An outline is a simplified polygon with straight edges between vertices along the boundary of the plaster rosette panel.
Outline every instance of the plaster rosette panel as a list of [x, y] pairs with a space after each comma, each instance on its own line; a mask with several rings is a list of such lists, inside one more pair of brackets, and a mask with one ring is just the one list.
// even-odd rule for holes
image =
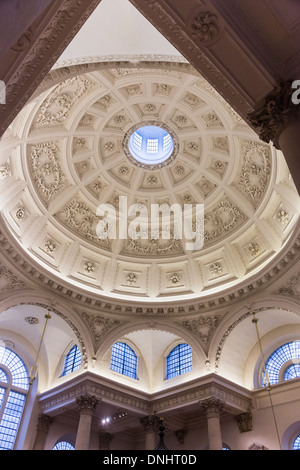
[[[200, 298], [215, 295], [246, 282], [273, 262], [290, 240], [298, 220], [299, 200], [282, 154], [259, 140], [256, 135], [201, 76], [182, 66], [160, 69], [158, 65], [136, 68], [116, 68], [113, 64], [66, 80], [47, 90], [27, 104], [4, 135], [0, 144], [0, 171], [1, 213], [4, 221], [18, 244], [47, 274], [60, 282], [77, 286], [91, 295], [101, 295], [107, 298], [164, 302], [171, 300]], [[151, 231], [149, 219], [153, 205], [159, 206], [161, 215], [171, 207], [194, 207], [198, 204], [204, 209], [203, 245], [190, 249], [186, 243], [192, 241], [183, 230], [183, 237], [177, 237], [178, 214], [173, 213], [156, 227], [156, 235]], [[126, 236], [108, 234], [106, 238], [100, 238], [97, 228], [104, 215], [97, 212], [100, 205], [107, 204], [120, 222], [120, 196], [135, 211], [128, 213]], [[146, 161], [134, 154], [134, 147], [142, 146], [142, 136], [134, 133], [146, 127], [158, 129], [166, 135], [165, 151], [172, 142], [170, 153], [162, 158], [152, 149]], [[197, 228], [194, 218], [191, 227]]]

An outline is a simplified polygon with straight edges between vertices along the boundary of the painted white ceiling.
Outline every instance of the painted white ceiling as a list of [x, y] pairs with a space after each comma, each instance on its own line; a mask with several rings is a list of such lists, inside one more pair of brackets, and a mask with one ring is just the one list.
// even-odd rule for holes
[[68, 62], [75, 63], [88, 59], [92, 61], [99, 59], [103, 60], [109, 60], [113, 58], [118, 58], [140, 56], [174, 56], [182, 59], [181, 55], [143, 16], [128, 0], [102, 0], [99, 5], [71, 42], [57, 62], [56, 66]]

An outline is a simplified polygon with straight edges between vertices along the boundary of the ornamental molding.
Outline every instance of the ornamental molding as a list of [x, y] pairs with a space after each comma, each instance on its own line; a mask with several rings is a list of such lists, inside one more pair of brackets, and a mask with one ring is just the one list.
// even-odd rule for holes
[[[123, 302], [113, 302], [109, 299], [99, 298], [99, 295], [93, 296], [80, 293], [73, 289], [71, 285], [51, 277], [37, 266], [32, 264], [28, 257], [24, 255], [23, 251], [13, 246], [2, 230], [0, 230], [0, 252], [10, 265], [12, 267], [26, 275], [27, 279], [32, 282], [37, 286], [65, 301], [71, 302], [80, 308], [87, 309], [91, 312], [102, 312], [103, 314], [110, 315], [114, 314], [123, 315], [128, 318], [133, 316], [162, 317], [174, 318], [177, 317], [191, 317], [201, 314], [216, 311], [216, 309], [223, 309], [246, 300], [248, 298], [260, 293], [277, 281], [290, 269], [299, 261], [300, 239], [300, 235], [296, 238], [291, 246], [280, 256], [275, 265], [270, 267], [270, 269], [265, 271], [254, 281], [238, 286], [236, 290], [231, 289], [230, 293], [224, 293], [220, 296], [215, 296], [185, 304], [152, 306], [146, 305], [140, 302], [133, 303]], [[216, 371], [218, 367], [219, 353], [216, 354]], [[222, 343], [218, 349], [222, 349]]]
[[[112, 402], [118, 406], [127, 409], [129, 408], [141, 413], [148, 414], [149, 412], [149, 404], [147, 398], [141, 394], [127, 393], [120, 390], [115, 385], [107, 385], [102, 379], [99, 383], [99, 376], [91, 377], [93, 375], [87, 372], [84, 376], [80, 376], [78, 380], [72, 380], [63, 386], [40, 395], [39, 401], [42, 412], [52, 416], [60, 413], [60, 410], [64, 410], [68, 408], [74, 409], [77, 405], [77, 401], [82, 396], [92, 396], [94, 400], [104, 403], [105, 401]], [[87, 373], [91, 378], [86, 378]]]
[[46, 100], [45, 100], [37, 113], [36, 119], [33, 125], [34, 127], [38, 127], [40, 125], [45, 125], [62, 124], [67, 118], [68, 114], [74, 103], [78, 100], [85, 94], [92, 89], [94, 84], [84, 75], [80, 75], [66, 80], [66, 81], [58, 85]]
[[251, 406], [251, 393], [245, 394], [231, 389], [214, 381], [213, 376], [211, 376], [211, 382], [208, 377], [207, 383], [196, 386], [190, 384], [187, 390], [174, 393], [171, 392], [165, 397], [152, 400], [152, 407], [158, 412], [168, 411], [174, 408], [176, 409], [192, 403], [201, 405], [203, 403], [207, 400], [213, 401], [222, 402], [224, 411], [236, 413], [238, 410], [240, 413], [248, 411]]
[[[129, 0], [163, 35], [170, 43], [179, 46], [180, 51], [196, 69], [201, 70], [201, 73], [208, 81], [230, 104], [236, 111], [246, 119], [248, 115], [253, 109], [252, 102], [239, 93], [235, 86], [230, 83], [208, 57], [205, 42], [207, 42], [208, 47], [220, 38], [223, 30], [223, 23], [216, 11], [212, 11], [211, 7], [207, 7], [201, 2], [198, 10], [192, 14], [190, 18], [185, 21], [178, 21], [178, 16], [172, 9], [168, 3], [155, 0]], [[199, 35], [198, 38], [203, 39], [196, 42], [191, 36], [192, 30], [189, 26], [194, 21], [199, 23], [198, 30]], [[208, 16], [205, 23], [205, 18], [202, 16], [206, 11], [212, 16]], [[197, 13], [200, 15], [197, 21]], [[206, 26], [206, 22], [211, 24]], [[208, 42], [211, 38], [211, 44]]]
[[102, 0], [91, 0], [88, 4], [82, 0], [55, 0], [51, 9], [46, 9], [24, 34], [19, 42], [12, 47], [5, 55], [5, 70], [2, 71], [6, 78], [6, 105], [0, 107], [1, 124], [0, 135], [6, 130], [18, 113], [27, 103], [55, 62], [61, 55], [66, 47], [83, 25], [100, 2]]
[[196, 318], [182, 321], [181, 326], [188, 330], [188, 331], [192, 333], [203, 343], [207, 345], [215, 330], [226, 313], [225, 311], [223, 314], [218, 314], [211, 316], [199, 316]]
[[65, 180], [60, 164], [58, 154], [59, 156], [59, 146], [57, 142], [47, 142], [31, 146], [29, 158], [33, 174], [34, 183], [47, 203], [55, 196], [63, 185]]
[[180, 55], [173, 55], [145, 54], [133, 54], [129, 55], [121, 54], [123, 55], [112, 54], [114, 55], [94, 56], [90, 57], [74, 58], [67, 60], [61, 61], [63, 60], [57, 61], [52, 69], [52, 71], [59, 69], [74, 67], [74, 66], [81, 65], [106, 63], [110, 63], [110, 65], [124, 63], [127, 67], [131, 65], [135, 67], [140, 64], [144, 64], [144, 66], [147, 66], [147, 63], [152, 66], [154, 64], [161, 63], [170, 63], [174, 64], [179, 63], [187, 64], [188, 66], [188, 61], [184, 57]]
[[109, 332], [115, 328], [120, 326], [122, 323], [121, 321], [101, 316], [95, 315], [91, 315], [85, 312], [81, 314], [82, 317], [88, 324], [92, 333], [94, 341], [94, 350], [97, 351], [103, 339]]
[[299, 300], [300, 296], [300, 272], [297, 272], [291, 277], [282, 285], [277, 289], [275, 293], [278, 294], [287, 296], [291, 296]]
[[188, 23], [188, 28], [190, 31], [192, 37], [196, 43], [200, 43], [200, 45], [207, 47], [211, 46], [217, 42], [220, 38], [223, 30], [223, 25], [221, 19], [217, 13], [209, 10], [203, 6], [202, 9], [196, 13], [194, 13]]
[[135, 390], [128, 393], [118, 389], [117, 384], [112, 384], [107, 380], [87, 371], [85, 374], [71, 380], [67, 383], [62, 385], [39, 396], [39, 402], [41, 411], [49, 416], [54, 416], [63, 412], [68, 408], [73, 410], [76, 406], [77, 401], [82, 396], [92, 396], [95, 401], [100, 400], [103, 404], [107, 401], [121, 408], [126, 411], [131, 410], [142, 415], [145, 419], [144, 425], [148, 428], [153, 424], [153, 420], [148, 418], [153, 415], [153, 410], [160, 413], [184, 407], [193, 404], [199, 404], [207, 399], [220, 400], [224, 403], [224, 411], [235, 414], [248, 412], [251, 407], [251, 392], [234, 387], [228, 381], [224, 382], [218, 378], [213, 374], [205, 377], [205, 384], [202, 378], [184, 385], [184, 389], [175, 392], [170, 389], [166, 397], [164, 392], [153, 394], [149, 394]]
[[0, 263], [0, 292], [5, 292], [18, 289], [23, 288], [26, 286], [24, 281], [20, 280], [16, 275], [5, 266]]
[[[44, 284], [80, 303], [91, 306], [91, 310], [111, 313], [119, 310], [126, 315], [137, 315], [146, 308], [150, 315], [160, 316], [160, 307], [144, 307], [153, 298], [156, 306], [161, 298], [167, 316], [188, 316], [231, 304], [272, 281], [274, 274], [267, 274], [268, 267], [274, 265], [295, 237], [298, 212], [293, 213], [290, 202], [296, 193], [284, 162], [276, 161], [276, 152], [261, 144], [248, 126], [235, 127], [221, 98], [217, 100], [202, 86], [205, 80], [175, 70], [124, 68], [102, 69], [79, 78], [70, 77], [38, 98], [29, 109], [24, 110], [3, 139], [6, 163], [11, 169], [0, 178], [1, 192], [6, 200], [2, 210], [3, 218], [16, 243], [22, 246], [36, 265], [34, 275]], [[161, 106], [163, 110], [159, 120], [171, 125], [178, 117], [194, 130], [176, 132], [181, 147], [175, 162], [164, 168], [151, 172], [132, 165], [122, 150], [122, 139], [134, 121], [140, 126], [142, 112], [156, 112]], [[174, 202], [182, 210], [184, 204], [205, 203], [204, 224], [204, 244], [201, 250], [191, 252], [186, 242], [189, 234], [185, 232], [178, 241], [172, 232], [175, 218], [164, 219], [158, 238], [149, 233], [150, 206], [155, 202], [169, 217]], [[147, 209], [148, 226], [141, 225], [138, 236], [134, 230], [135, 221], [126, 222], [131, 231], [125, 240], [119, 238], [99, 240], [97, 229], [101, 217], [96, 211], [101, 203], [114, 205], [113, 212], [119, 217], [121, 194], [136, 212], [143, 206]], [[74, 98], [72, 106], [64, 108], [67, 93]], [[86, 127], [81, 124], [88, 117], [93, 118], [93, 125]], [[192, 229], [194, 238], [200, 224], [195, 223]], [[31, 124], [38, 121], [40, 128], [32, 130]], [[266, 268], [260, 279], [258, 271], [261, 267]], [[86, 83], [95, 83], [91, 92]], [[123, 130], [123, 116], [128, 125]], [[177, 305], [165, 308], [167, 302]], [[61, 125], [52, 127], [56, 119]], [[180, 302], [190, 307], [179, 307]], [[112, 87], [106, 86], [109, 78]], [[224, 131], [218, 128], [221, 121]], [[129, 280], [130, 272], [136, 275]], [[131, 299], [133, 305], [126, 309]], [[27, 120], [22, 121], [23, 112]], [[11, 189], [15, 184], [16, 192]]]
[[238, 180], [234, 183], [239, 190], [249, 199], [255, 208], [256, 208], [263, 197], [265, 193], [270, 176], [271, 170], [270, 148], [258, 142], [250, 141], [252, 142], [243, 142], [242, 146], [243, 154], [243, 162], [240, 174]]

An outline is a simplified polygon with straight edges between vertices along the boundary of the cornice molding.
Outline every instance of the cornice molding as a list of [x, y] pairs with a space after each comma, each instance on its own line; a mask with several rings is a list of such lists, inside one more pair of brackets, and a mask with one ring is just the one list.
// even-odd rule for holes
[[15, 45], [10, 48], [1, 62], [2, 78], [6, 86], [6, 104], [0, 106], [0, 136], [4, 132], [18, 113], [25, 105], [48, 72], [67, 46], [89, 17], [101, 0], [92, 0], [88, 2], [81, 0], [54, 0], [51, 4], [23, 35], [22, 40], [17, 42], [18, 47]]
[[[208, 81], [230, 104], [246, 121], [249, 113], [255, 108], [255, 89], [246, 91], [241, 81], [238, 71], [227, 70], [225, 63], [219, 60], [222, 47], [227, 53], [231, 49], [240, 53], [240, 61], [246, 64], [250, 55], [253, 60], [253, 66], [251, 70], [256, 77], [253, 81], [260, 80], [266, 90], [270, 90], [274, 84], [274, 80], [268, 75], [267, 71], [262, 72], [261, 63], [254, 63], [254, 57], [249, 49], [245, 51], [239, 46], [233, 47], [234, 35], [229, 26], [218, 12], [212, 1], [191, 2], [189, 9], [182, 5], [174, 7], [170, 1], [166, 0], [129, 0], [163, 35]], [[190, 11], [193, 4], [195, 9]]]
[[122, 318], [139, 317], [156, 318], [161, 317], [176, 318], [194, 317], [196, 315], [224, 309], [261, 293], [286, 273], [299, 261], [300, 243], [300, 235], [295, 236], [290, 245], [279, 254], [277, 258], [254, 279], [239, 285], [236, 289], [231, 289], [229, 293], [224, 292], [221, 297], [217, 295], [209, 298], [184, 302], [170, 302], [164, 305], [162, 301], [158, 306], [141, 302], [112, 302], [111, 299], [99, 298], [99, 295], [88, 295], [79, 289], [75, 289], [72, 285], [55, 278], [46, 273], [35, 263], [18, 247], [11, 243], [9, 235], [4, 227], [0, 231], [0, 252], [5, 260], [3, 264], [10, 270], [14, 269], [20, 276], [39, 288], [58, 297], [90, 312], [101, 312], [107, 315], [115, 314]]
[[249, 411], [251, 407], [251, 398], [252, 392], [237, 386], [236, 385], [213, 374], [201, 378], [179, 386], [154, 394], [148, 394], [129, 389], [120, 388], [110, 381], [94, 374], [87, 372], [78, 377], [40, 395], [39, 400], [40, 407], [43, 413], [49, 416], [54, 416], [63, 412], [67, 409], [72, 409], [76, 408], [77, 397], [88, 394], [105, 403], [106, 401], [118, 407], [135, 412], [143, 416], [152, 414], [157, 411], [161, 413], [178, 409], [191, 405], [198, 405], [204, 400], [210, 398], [215, 398], [221, 400], [224, 404], [224, 411], [233, 414], [237, 414]]

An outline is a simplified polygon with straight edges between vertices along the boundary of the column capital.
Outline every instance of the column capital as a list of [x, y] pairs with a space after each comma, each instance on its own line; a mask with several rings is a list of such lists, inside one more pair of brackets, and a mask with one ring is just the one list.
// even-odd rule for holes
[[216, 398], [212, 397], [198, 403], [206, 415], [213, 413], [214, 414], [219, 415], [222, 410], [224, 406], [224, 403], [220, 400]]
[[51, 417], [45, 414], [41, 413], [38, 417], [37, 430], [39, 432], [43, 432], [47, 433], [51, 424], [53, 423], [54, 419]]
[[158, 431], [160, 423], [159, 417], [155, 415], [149, 415], [140, 419], [140, 422], [144, 428], [144, 431], [148, 432], [151, 431]]
[[278, 141], [280, 133], [290, 124], [300, 119], [300, 104], [295, 104], [293, 97], [295, 90], [292, 85], [293, 85], [294, 80], [289, 80], [278, 85], [271, 93], [266, 96], [263, 104], [254, 111], [248, 115], [249, 120], [253, 127], [258, 132], [260, 139], [267, 143], [271, 141], [278, 150], [281, 150]]
[[95, 411], [98, 404], [100, 400], [98, 399], [94, 396], [87, 394], [80, 396], [76, 398], [76, 403], [81, 413], [82, 412], [88, 413], [92, 413]]

